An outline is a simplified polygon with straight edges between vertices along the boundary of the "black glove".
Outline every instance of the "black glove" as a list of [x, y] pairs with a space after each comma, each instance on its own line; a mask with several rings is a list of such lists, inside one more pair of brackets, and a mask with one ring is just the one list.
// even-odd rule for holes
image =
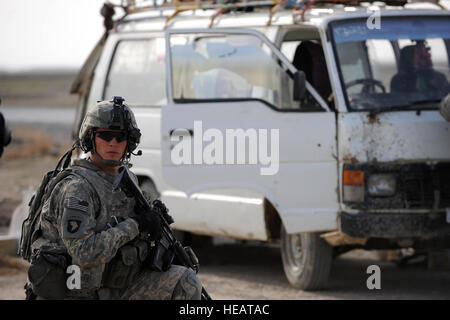
[[139, 225], [139, 231], [142, 232], [149, 233], [149, 238], [152, 242], [160, 239], [162, 235], [162, 231], [161, 220], [159, 216], [155, 213], [141, 212], [137, 211], [138, 212], [131, 215], [129, 217], [137, 221]]
[[154, 211], [162, 215], [166, 221], [169, 225], [173, 223], [174, 221], [174, 219], [168, 214], [168, 210], [169, 211], [165, 205], [162, 201], [157, 199], [158, 200], [154, 200], [151, 206], [153, 211]]

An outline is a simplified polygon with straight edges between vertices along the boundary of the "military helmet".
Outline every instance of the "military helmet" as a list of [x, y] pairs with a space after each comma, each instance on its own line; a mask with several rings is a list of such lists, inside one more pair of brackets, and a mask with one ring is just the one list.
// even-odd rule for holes
[[95, 151], [94, 137], [95, 129], [98, 128], [102, 128], [122, 130], [126, 131], [128, 135], [127, 148], [125, 154], [128, 159], [131, 152], [135, 150], [140, 141], [141, 134], [136, 122], [134, 115], [130, 108], [124, 103], [124, 98], [116, 96], [111, 101], [99, 101], [87, 111], [79, 132], [79, 139], [81, 148], [84, 152]]

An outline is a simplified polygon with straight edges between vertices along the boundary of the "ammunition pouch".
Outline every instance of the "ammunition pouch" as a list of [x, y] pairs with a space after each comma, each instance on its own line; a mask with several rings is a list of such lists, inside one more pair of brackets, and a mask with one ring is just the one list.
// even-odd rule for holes
[[68, 288], [66, 283], [68, 275], [66, 273], [67, 267], [71, 264], [71, 259], [64, 247], [42, 246], [41, 248], [35, 249], [31, 257], [31, 264], [28, 271], [28, 277], [31, 284], [32, 292], [36, 295], [45, 299], [64, 299], [66, 296]]
[[155, 245], [151, 249], [149, 258], [146, 262], [146, 266], [152, 270], [162, 272], [167, 271], [171, 267], [173, 260], [175, 256], [175, 252], [173, 248], [167, 238], [163, 236], [160, 240], [156, 241]]
[[135, 243], [126, 245], [120, 248], [119, 249], [116, 255], [105, 267], [102, 278], [102, 287], [117, 289], [123, 289], [132, 283], [140, 270], [143, 263], [147, 256], [147, 244], [143, 241], [138, 241]]

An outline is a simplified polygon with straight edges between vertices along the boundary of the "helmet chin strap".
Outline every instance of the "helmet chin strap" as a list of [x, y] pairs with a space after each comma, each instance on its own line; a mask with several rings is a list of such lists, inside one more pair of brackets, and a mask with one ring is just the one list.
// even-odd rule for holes
[[123, 164], [122, 161], [123, 160], [116, 161], [118, 160], [109, 160], [103, 159], [100, 155], [96, 150], [95, 141], [93, 141], [93, 148], [92, 152], [98, 159], [103, 165], [111, 167], [121, 166]]

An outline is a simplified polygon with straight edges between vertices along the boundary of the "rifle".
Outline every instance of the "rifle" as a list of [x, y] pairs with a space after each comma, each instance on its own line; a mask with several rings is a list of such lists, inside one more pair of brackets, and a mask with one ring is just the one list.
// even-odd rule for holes
[[[129, 197], [133, 197], [139, 210], [138, 213], [145, 214], [155, 214], [159, 215], [161, 221], [162, 233], [161, 239], [155, 242], [151, 241], [149, 245], [152, 249], [152, 258], [149, 262], [152, 269], [159, 271], [166, 271], [170, 266], [173, 260], [175, 255], [182, 265], [189, 268], [198, 273], [199, 269], [199, 263], [198, 259], [193, 251], [190, 247], [183, 247], [181, 243], [176, 239], [170, 226], [174, 221], [172, 217], [168, 214], [168, 211], [165, 206], [160, 200], [155, 200], [151, 205], [145, 197], [139, 186], [136, 178], [129, 170], [126, 166], [121, 166], [115, 178], [113, 186], [113, 191], [120, 189]], [[212, 300], [202, 285], [201, 300]]]

